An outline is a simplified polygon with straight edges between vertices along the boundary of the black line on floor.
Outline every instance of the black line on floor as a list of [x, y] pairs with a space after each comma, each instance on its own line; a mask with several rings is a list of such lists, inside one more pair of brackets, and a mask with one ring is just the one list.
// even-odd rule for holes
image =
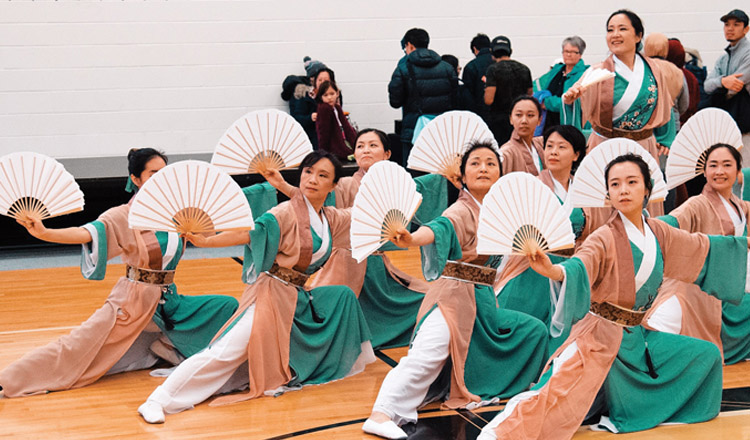
[[[303, 430], [302, 430], [287, 434], [283, 434], [279, 436], [267, 438], [266, 440], [282, 440], [313, 433], [350, 425], [361, 423], [363, 423], [368, 419], [362, 418], [326, 425], [320, 426]], [[441, 411], [440, 407], [426, 410], [418, 411], [418, 414], [424, 414]]]
[[231, 257], [231, 259], [238, 263], [238, 264], [243, 265], [244, 263], [243, 259], [239, 257]]
[[393, 368], [397, 366], [398, 362], [388, 356], [380, 350], [374, 350], [375, 355], [381, 360]]

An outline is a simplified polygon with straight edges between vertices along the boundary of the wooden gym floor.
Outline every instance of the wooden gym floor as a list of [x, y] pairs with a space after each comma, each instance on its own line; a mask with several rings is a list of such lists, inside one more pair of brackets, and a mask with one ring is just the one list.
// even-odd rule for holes
[[[0, 438], [45, 439], [93, 439], [116, 438], [161, 439], [221, 438], [278, 439], [297, 437], [308, 439], [375, 439], [361, 432], [361, 424], [368, 415], [383, 378], [391, 368], [388, 362], [396, 361], [407, 352], [405, 348], [384, 350], [381, 357], [361, 374], [329, 384], [309, 387], [274, 398], [267, 397], [218, 408], [200, 404], [193, 410], [168, 416], [164, 425], [147, 425], [135, 410], [163, 379], [150, 377], [147, 370], [108, 376], [85, 388], [16, 399], [0, 398]], [[0, 369], [30, 350], [65, 334], [88, 317], [104, 301], [111, 287], [123, 271], [122, 265], [110, 265], [105, 281], [95, 282], [83, 280], [77, 267], [8, 271], [0, 272]], [[750, 367], [750, 361], [725, 368], [725, 400], [721, 415], [712, 421], [700, 424], [661, 427], [645, 432], [621, 435], [593, 432], [581, 427], [574, 439], [637, 439], [641, 440], [676, 439], [750, 439], [750, 387]], [[212, 293], [239, 296], [244, 288], [240, 280], [240, 265], [228, 258], [182, 261], [175, 280], [182, 294]], [[427, 439], [475, 438], [479, 429], [503, 405], [484, 408], [474, 411], [441, 411], [436, 403], [422, 409], [418, 426], [407, 427], [414, 438]], [[396, 265], [413, 274], [419, 274], [417, 251], [390, 253]]]

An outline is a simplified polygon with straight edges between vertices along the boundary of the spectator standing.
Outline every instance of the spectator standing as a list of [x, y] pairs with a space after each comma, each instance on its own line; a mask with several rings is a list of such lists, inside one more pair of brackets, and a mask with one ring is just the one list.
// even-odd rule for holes
[[697, 111], [700, 100], [700, 88], [698, 80], [694, 74], [685, 68], [685, 52], [684, 48], [679, 40], [675, 38], [670, 38], [667, 59], [681, 69], [687, 86], [688, 100], [688, 106], [686, 111], [681, 114], [680, 119], [680, 125], [683, 124]]
[[512, 53], [510, 40], [504, 36], [497, 36], [492, 41], [491, 47], [494, 64], [490, 65], [486, 72], [486, 85], [484, 97], [485, 104], [490, 106], [489, 120], [488, 124], [499, 145], [503, 145], [510, 139], [513, 129], [509, 120], [512, 101], [519, 95], [532, 95], [532, 80], [530, 71], [527, 66], [510, 58]]
[[[457, 100], [455, 108], [457, 110], [464, 110], [473, 111], [473, 98], [469, 90], [463, 81], [459, 79], [458, 81], [457, 96]], [[461, 75], [461, 69], [458, 58], [456, 56], [449, 54], [445, 54], [441, 56], [442, 60], [449, 64], [455, 69], [457, 77]]]
[[584, 63], [582, 56], [586, 47], [585, 41], [580, 36], [571, 36], [562, 41], [562, 63], [557, 64], [548, 72], [534, 82], [534, 92], [545, 90], [549, 91], [551, 96], [544, 98], [541, 103], [547, 111], [545, 126], [550, 127], [561, 124], [572, 125], [582, 131], [580, 104], [566, 105], [562, 103], [561, 97], [572, 85], [576, 83], [589, 66]]
[[488, 123], [489, 114], [489, 106], [484, 103], [484, 95], [485, 83], [483, 78], [489, 66], [494, 62], [491, 52], [491, 42], [489, 38], [486, 34], [479, 33], [471, 40], [470, 45], [471, 50], [475, 57], [474, 59], [467, 63], [463, 71], [462, 79], [465, 87], [471, 95], [472, 100], [470, 110], [478, 114]]
[[388, 88], [390, 105], [394, 108], [402, 108], [402, 126], [401, 130], [402, 156], [402, 161], [405, 166], [413, 142], [414, 128], [420, 116], [434, 116], [455, 108], [457, 99], [458, 78], [452, 66], [442, 60], [438, 54], [428, 48], [429, 42], [429, 35], [424, 29], [414, 28], [406, 32], [400, 43], [406, 55], [400, 59], [389, 83]]
[[349, 122], [339, 102], [340, 91], [335, 83], [330, 81], [324, 81], [317, 89], [316, 101], [318, 101], [316, 122], [315, 122], [318, 139], [319, 149], [330, 152], [341, 160], [347, 161], [349, 156], [354, 153], [354, 145], [357, 133]]
[[[749, 28], [747, 15], [743, 10], [735, 9], [720, 18], [724, 25], [724, 35], [729, 44], [725, 49], [726, 53], [721, 55], [717, 61], [714, 69], [709, 75], [704, 84], [705, 92], [711, 95], [710, 106], [719, 107], [728, 111], [734, 118], [743, 134], [743, 145], [750, 145], [750, 43], [746, 38]], [[750, 160], [750, 153], [746, 151], [750, 149], [746, 148], [741, 151], [745, 161]]]

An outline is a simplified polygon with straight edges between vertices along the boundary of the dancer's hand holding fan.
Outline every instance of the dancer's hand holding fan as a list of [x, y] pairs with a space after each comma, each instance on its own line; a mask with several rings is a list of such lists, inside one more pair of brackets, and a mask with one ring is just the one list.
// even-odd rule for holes
[[259, 173], [265, 176], [269, 170], [283, 170], [289, 168], [296, 167], [308, 153], [312, 152], [312, 145], [302, 126], [289, 114], [273, 109], [250, 112], [233, 123], [219, 140], [212, 157], [211, 164], [216, 166], [231, 174]]
[[161, 170], [148, 180], [139, 190], [132, 203], [128, 220], [131, 228], [136, 229], [175, 232], [189, 236], [206, 233], [211, 234], [221, 231], [234, 231], [251, 230], [253, 226], [253, 217], [246, 198], [238, 184], [226, 173], [207, 163], [198, 161], [188, 160], [169, 165]]
[[460, 162], [466, 147], [473, 141], [487, 141], [492, 143], [493, 148], [499, 149], [492, 133], [482, 119], [474, 113], [466, 111], [450, 111], [440, 115], [428, 123], [419, 135], [411, 151], [408, 159], [407, 168], [442, 175], [459, 188], [461, 187]]
[[388, 241], [392, 241], [398, 245], [402, 235], [408, 235], [406, 229], [421, 203], [422, 198], [416, 189], [416, 184], [406, 170], [393, 162], [387, 161], [380, 161], [371, 166], [363, 178], [352, 208], [350, 233], [351, 237], [352, 255], [358, 262], [362, 261]]
[[565, 211], [552, 191], [538, 179], [527, 173], [514, 172], [500, 178], [492, 187], [484, 198], [480, 212], [477, 234], [477, 253], [484, 255], [523, 255], [530, 257], [542, 253], [571, 248], [575, 245], [575, 238], [569, 218]]
[[594, 68], [592, 67], [584, 72], [579, 83], [571, 87], [562, 97], [566, 104], [570, 104], [574, 101], [579, 98], [582, 93], [588, 88], [595, 84], [602, 82], [615, 77], [615, 73], [606, 69], [600, 68]]
[[66, 171], [62, 164], [50, 157], [38, 153], [28, 152], [17, 152], [0, 157], [0, 214], [11, 217], [32, 231], [34, 224], [40, 225], [41, 220], [82, 210], [84, 205], [83, 194], [71, 174]]

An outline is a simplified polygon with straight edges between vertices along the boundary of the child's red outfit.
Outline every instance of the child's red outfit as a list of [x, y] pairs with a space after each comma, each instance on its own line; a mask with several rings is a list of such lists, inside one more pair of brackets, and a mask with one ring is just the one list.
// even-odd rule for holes
[[321, 150], [327, 151], [344, 160], [350, 155], [354, 153], [354, 145], [356, 137], [356, 132], [350, 124], [345, 116], [341, 106], [339, 105], [332, 106], [324, 103], [319, 103], [317, 109], [316, 129], [318, 137], [318, 145]]

